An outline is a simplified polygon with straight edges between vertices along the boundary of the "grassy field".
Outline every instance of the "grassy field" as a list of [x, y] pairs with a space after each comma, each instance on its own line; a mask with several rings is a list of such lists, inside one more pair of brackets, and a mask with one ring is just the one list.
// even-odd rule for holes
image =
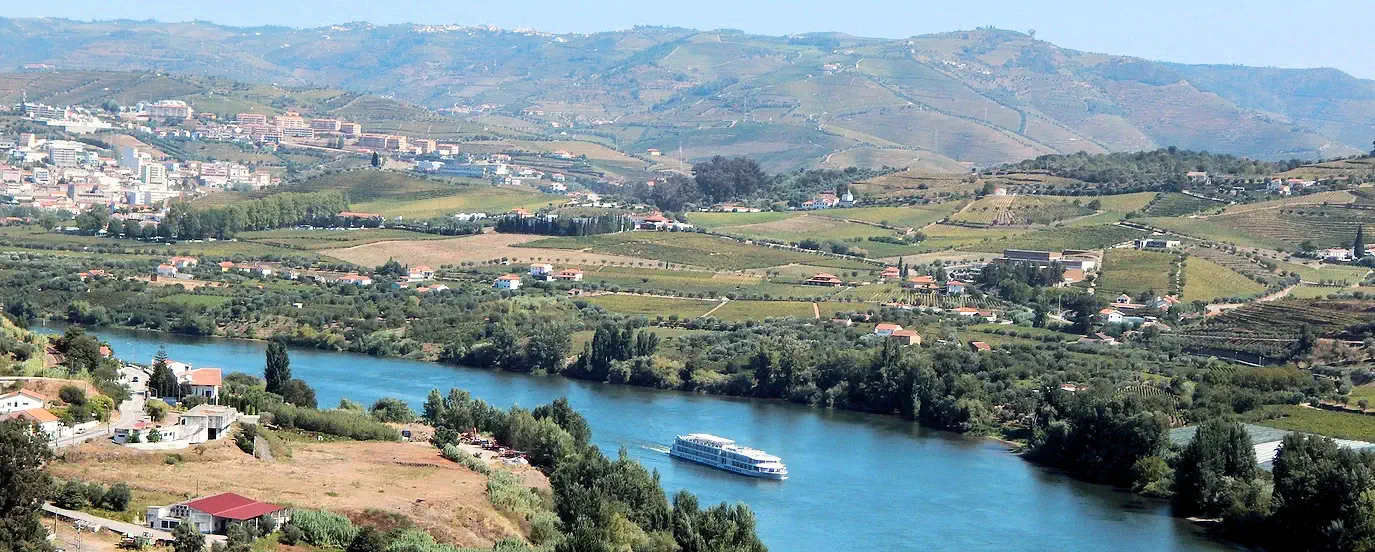
[[1098, 294], [1110, 297], [1124, 293], [1134, 296], [1149, 290], [1161, 295], [1168, 293], [1170, 289], [1169, 275], [1175, 256], [1168, 253], [1122, 249], [1110, 249], [1105, 252], [1101, 274], [1096, 286]]
[[680, 318], [692, 318], [699, 317], [718, 305], [717, 302], [706, 300], [613, 294], [585, 298], [588, 302], [612, 312], [629, 315], [642, 315], [652, 318], [659, 316], [668, 317], [675, 314]]
[[1198, 300], [1211, 301], [1215, 299], [1252, 297], [1265, 291], [1265, 286], [1213, 261], [1195, 256], [1190, 258], [1186, 262], [1183, 274], [1185, 279], [1185, 284], [1181, 299], [1187, 302]]
[[360, 212], [378, 213], [389, 217], [398, 216], [409, 218], [428, 218], [463, 212], [503, 213], [518, 208], [532, 211], [548, 206], [556, 206], [566, 202], [566, 197], [488, 186], [475, 186], [456, 189], [452, 195], [421, 199], [386, 198], [351, 204], [351, 209]]
[[785, 212], [764, 211], [756, 213], [703, 213], [699, 212], [687, 214], [689, 221], [693, 224], [709, 230], [714, 230], [720, 228], [755, 224], [779, 221], [798, 216], [799, 212]]
[[712, 313], [711, 317], [729, 321], [760, 320], [768, 318], [786, 317], [799, 318], [814, 318], [812, 303], [808, 302], [786, 301], [730, 301]]
[[791, 264], [809, 264], [844, 269], [868, 269], [870, 264], [795, 251], [774, 249], [696, 233], [656, 232], [624, 232], [624, 233], [577, 237], [561, 237], [541, 239], [516, 246], [556, 249], [586, 249], [596, 253], [651, 259], [674, 264], [728, 270], [770, 267]]
[[943, 224], [935, 224], [922, 231], [927, 238], [920, 243], [924, 250], [931, 251], [955, 248], [960, 248], [1030, 233], [1034, 231], [1026, 228], [993, 228], [983, 229]]
[[238, 236], [242, 241], [255, 242], [275, 246], [299, 249], [316, 250], [357, 246], [382, 241], [425, 240], [444, 239], [449, 237], [433, 234], [427, 234], [395, 229], [366, 229], [332, 230], [318, 229], [312, 230], [281, 229], [277, 230], [243, 233]]
[[774, 221], [739, 226], [719, 227], [716, 231], [725, 234], [750, 238], [775, 240], [787, 243], [796, 243], [806, 239], [827, 240], [844, 240], [883, 236], [895, 236], [895, 231], [869, 225], [847, 222], [834, 218], [806, 214]]
[[1098, 225], [1096, 226], [1074, 226], [1049, 228], [979, 243], [963, 247], [964, 250], [997, 252], [1006, 249], [1062, 250], [1067, 249], [1097, 249], [1121, 243], [1147, 235], [1148, 232], [1115, 225]]
[[1320, 269], [1304, 265], [1285, 263], [1280, 265], [1280, 270], [1297, 273], [1303, 282], [1328, 282], [1348, 285], [1363, 282], [1370, 271], [1365, 267], [1338, 265], [1323, 265]]
[[1375, 442], [1375, 417], [1354, 413], [1339, 412], [1289, 405], [1279, 405], [1266, 407], [1267, 411], [1277, 413], [1284, 417], [1258, 421], [1257, 424], [1292, 431], [1317, 434], [1335, 438]]
[[847, 220], [863, 221], [882, 224], [890, 226], [920, 228], [950, 216], [958, 207], [958, 201], [938, 204], [903, 207], [867, 207], [824, 210], [813, 212], [818, 216]]
[[1288, 296], [1300, 299], [1307, 299], [1324, 298], [1334, 294], [1349, 294], [1358, 292], [1362, 293], [1375, 295], [1375, 287], [1354, 287], [1327, 286], [1309, 285], [1305, 284], [1297, 287], [1290, 291]]

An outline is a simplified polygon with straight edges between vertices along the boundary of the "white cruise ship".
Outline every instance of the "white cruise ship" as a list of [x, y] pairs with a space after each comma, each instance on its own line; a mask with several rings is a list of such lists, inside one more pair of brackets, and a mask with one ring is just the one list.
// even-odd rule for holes
[[788, 476], [787, 468], [778, 457], [768, 454], [763, 451], [736, 445], [735, 441], [707, 434], [678, 435], [670, 451], [670, 455], [676, 457], [696, 462], [720, 469], [748, 476], [779, 480], [786, 480]]

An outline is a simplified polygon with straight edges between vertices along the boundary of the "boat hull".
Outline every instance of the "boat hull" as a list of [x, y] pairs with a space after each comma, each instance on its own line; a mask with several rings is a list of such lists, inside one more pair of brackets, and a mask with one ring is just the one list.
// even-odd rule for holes
[[714, 463], [688, 455], [678, 453], [677, 449], [672, 449], [669, 454], [673, 457], [683, 460], [744, 476], [762, 479], [781, 481], [787, 480], [789, 474], [783, 473], [765, 473], [738, 469], [731, 466]]

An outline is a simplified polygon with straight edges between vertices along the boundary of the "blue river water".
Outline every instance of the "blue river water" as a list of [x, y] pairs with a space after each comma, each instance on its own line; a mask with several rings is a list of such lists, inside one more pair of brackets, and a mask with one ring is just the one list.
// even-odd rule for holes
[[[334, 406], [342, 396], [366, 404], [385, 396], [403, 398], [418, 408], [430, 389], [459, 387], [502, 408], [516, 403], [530, 408], [564, 395], [591, 423], [594, 443], [612, 456], [623, 447], [632, 457], [660, 473], [670, 494], [684, 488], [697, 494], [703, 504], [744, 501], [756, 512], [760, 537], [773, 551], [900, 550], [1174, 551], [1232, 549], [1208, 538], [1190, 523], [1170, 517], [1167, 505], [1110, 488], [1084, 483], [1023, 461], [997, 442], [930, 430], [890, 417], [815, 409], [797, 405], [706, 396], [448, 366], [432, 363], [294, 348], [290, 350], [292, 373], [315, 387], [321, 407]], [[262, 374], [265, 344], [251, 341], [184, 337], [150, 332], [98, 329], [91, 331], [111, 344], [120, 359], [146, 363], [164, 346], [172, 359], [203, 367]], [[791, 471], [787, 482], [754, 480], [671, 458], [665, 454], [675, 435], [696, 432], [715, 433], [780, 456]]]

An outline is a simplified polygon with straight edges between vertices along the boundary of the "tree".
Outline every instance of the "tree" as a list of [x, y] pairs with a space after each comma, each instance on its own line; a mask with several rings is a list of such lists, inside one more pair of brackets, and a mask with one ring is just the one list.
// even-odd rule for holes
[[194, 525], [194, 523], [184, 522], [179, 524], [172, 532], [173, 538], [173, 552], [204, 552], [205, 546], [205, 538]]
[[383, 535], [371, 526], [364, 525], [360, 527], [357, 533], [346, 549], [346, 552], [384, 552], [386, 548], [386, 543]]
[[160, 347], [155, 355], [148, 381], [148, 387], [157, 396], [161, 397], [172, 396], [178, 386], [175, 376], [170, 368], [168, 356], [165, 349]]
[[51, 549], [46, 540], [47, 532], [42, 526], [39, 510], [51, 492], [52, 480], [43, 467], [53, 456], [46, 439], [35, 425], [19, 419], [0, 421], [0, 550], [27, 550], [38, 551]]
[[437, 425], [444, 418], [445, 408], [444, 400], [438, 389], [432, 389], [429, 393], [424, 406], [423, 417], [430, 425]]
[[1250, 481], [1256, 474], [1255, 454], [1250, 436], [1240, 423], [1214, 419], [1199, 426], [1194, 437], [1180, 454], [1176, 467], [1174, 493], [1174, 506], [1181, 515], [1218, 516], [1230, 505], [1237, 482]]
[[299, 407], [313, 409], [317, 407], [317, 402], [314, 390], [305, 382], [299, 379], [291, 379], [284, 387], [281, 394], [285, 402]]
[[1356, 232], [1352, 247], [1352, 254], [1356, 259], [1360, 259], [1366, 257], [1366, 250], [1363, 233], [1363, 224], [1358, 223]]
[[371, 159], [371, 166], [374, 168], [381, 168], [381, 160], [380, 156], [377, 152], [373, 152]]
[[246, 523], [236, 522], [230, 525], [227, 531], [227, 536], [225, 552], [250, 552], [255, 539], [254, 532], [250, 529]]
[[53, 502], [59, 507], [72, 510], [80, 510], [90, 504], [86, 486], [82, 483], [76, 480], [72, 480], [64, 484], [54, 497]]
[[284, 343], [276, 340], [268, 344], [266, 352], [266, 363], [264, 371], [264, 379], [266, 383], [266, 391], [271, 393], [284, 394], [285, 387], [291, 380], [290, 360]]
[[122, 512], [127, 510], [131, 500], [131, 491], [129, 486], [123, 482], [119, 482], [112, 485], [104, 494], [102, 498], [102, 505], [105, 509]]
[[390, 423], [408, 423], [414, 420], [415, 415], [406, 402], [400, 399], [388, 397], [383, 397], [375, 402], [371, 409], [372, 416], [379, 421]]
[[693, 169], [694, 180], [702, 194], [713, 201], [720, 201], [749, 196], [762, 188], [767, 177], [756, 161], [743, 157], [730, 157], [715, 156], [707, 161], [694, 164]]

